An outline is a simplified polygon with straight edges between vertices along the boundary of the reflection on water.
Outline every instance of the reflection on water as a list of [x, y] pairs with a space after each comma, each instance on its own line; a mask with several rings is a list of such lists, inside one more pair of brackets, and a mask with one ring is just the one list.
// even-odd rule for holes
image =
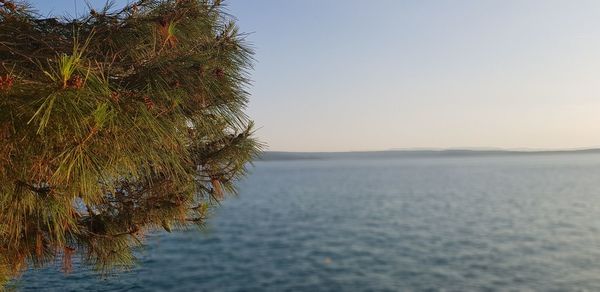
[[600, 155], [582, 154], [576, 155], [438, 158], [284, 161], [258, 162], [251, 176], [240, 184], [241, 196], [225, 202], [212, 219], [208, 231], [152, 235], [140, 256], [140, 266], [124, 276], [103, 280], [84, 270], [65, 276], [52, 269], [27, 273], [18, 284], [21, 290], [70, 291], [80, 290], [149, 291], [168, 290], [181, 291], [270, 291], [293, 290], [325, 291], [348, 290], [355, 291], [440, 290], [532, 289], [537, 290], [600, 290]]

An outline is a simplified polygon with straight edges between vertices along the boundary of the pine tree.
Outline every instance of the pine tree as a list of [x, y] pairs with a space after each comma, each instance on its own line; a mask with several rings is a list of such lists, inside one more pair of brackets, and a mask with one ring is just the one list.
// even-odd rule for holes
[[212, 208], [228, 193], [235, 193], [233, 182], [245, 174], [246, 166], [258, 153], [261, 145], [253, 136], [252, 123], [243, 112], [248, 100], [248, 73], [252, 65], [252, 53], [231, 17], [224, 13], [219, 0], [140, 0], [119, 10], [113, 10], [109, 5], [100, 11], [91, 10], [89, 15], [75, 19], [42, 18], [23, 2], [0, 0], [0, 288], [27, 268], [38, 268], [60, 259], [66, 272], [71, 269], [71, 257], [76, 256], [103, 273], [131, 265], [134, 259], [133, 249], [141, 244], [143, 234], [158, 229], [170, 230], [202, 226]]

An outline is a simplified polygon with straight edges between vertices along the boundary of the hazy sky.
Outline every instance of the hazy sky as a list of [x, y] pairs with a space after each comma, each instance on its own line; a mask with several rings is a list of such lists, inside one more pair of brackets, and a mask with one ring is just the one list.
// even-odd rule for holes
[[[229, 0], [227, 10], [238, 18], [242, 31], [251, 32], [248, 40], [255, 46], [257, 62], [253, 77], [252, 97], [248, 112], [261, 128], [258, 133], [271, 150], [306, 151], [378, 150], [397, 148], [499, 147], [504, 148], [572, 148], [600, 146], [600, 1], [502, 0], [492, 1], [362, 0]], [[30, 1], [42, 11], [57, 14], [74, 11], [74, 0]], [[76, 0], [79, 13], [84, 13], [84, 1]], [[100, 6], [105, 1], [89, 0], [91, 4]]]

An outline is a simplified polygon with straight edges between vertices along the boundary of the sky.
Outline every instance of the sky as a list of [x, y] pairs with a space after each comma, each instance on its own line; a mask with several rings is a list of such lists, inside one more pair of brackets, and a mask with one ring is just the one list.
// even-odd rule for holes
[[[229, 13], [236, 17], [242, 31], [249, 33], [247, 39], [255, 49], [257, 61], [252, 76], [251, 98], [247, 112], [260, 128], [257, 133], [269, 150], [290, 151], [346, 151], [433, 148], [563, 149], [600, 147], [600, 1], [510, 0], [413, 0], [231, 0], [225, 1]], [[30, 2], [42, 13], [55, 15], [87, 12], [84, 0], [36, 0]], [[87, 0], [92, 6], [101, 7], [105, 0]]]

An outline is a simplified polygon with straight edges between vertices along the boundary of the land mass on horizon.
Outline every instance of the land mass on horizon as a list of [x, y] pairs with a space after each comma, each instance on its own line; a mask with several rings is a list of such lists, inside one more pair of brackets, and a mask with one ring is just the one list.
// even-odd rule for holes
[[522, 150], [500, 149], [485, 149], [452, 148], [448, 149], [397, 149], [378, 151], [356, 151], [334, 152], [305, 152], [267, 151], [263, 152], [260, 160], [264, 161], [283, 160], [301, 160], [320, 159], [318, 160], [353, 158], [359, 159], [372, 158], [405, 158], [428, 157], [458, 157], [481, 156], [503, 156], [526, 155], [547, 155], [570, 154], [600, 154], [600, 148], [576, 149], [552, 150]]

